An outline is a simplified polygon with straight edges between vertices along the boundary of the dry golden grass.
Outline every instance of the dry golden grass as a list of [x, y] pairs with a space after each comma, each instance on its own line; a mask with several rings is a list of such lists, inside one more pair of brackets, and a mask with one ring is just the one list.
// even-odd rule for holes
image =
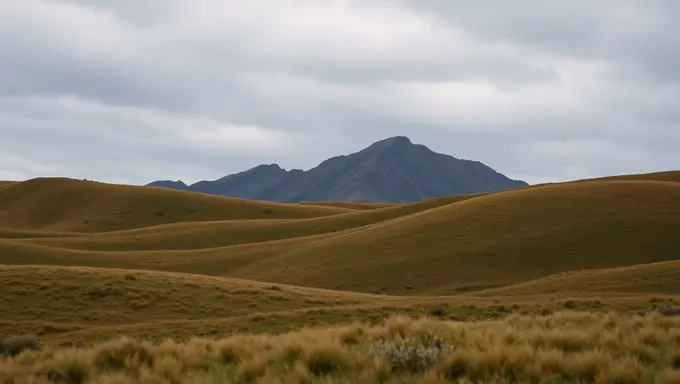
[[[559, 184], [484, 195], [459, 196], [360, 211], [342, 208], [350, 212], [315, 218], [189, 222], [159, 225], [133, 230], [91, 234], [43, 235], [35, 231], [6, 231], [9, 238], [0, 239], [0, 263], [13, 264], [83, 265], [99, 267], [150, 269], [227, 276], [330, 289], [388, 294], [458, 294], [507, 286], [567, 271], [622, 267], [673, 260], [680, 243], [676, 230], [680, 225], [680, 183], [656, 181], [599, 181]], [[289, 205], [289, 209], [326, 209], [309, 205]], [[606, 285], [598, 285], [603, 291], [592, 289], [592, 293], [607, 292]]]
[[0, 325], [0, 335], [25, 331], [54, 334], [100, 326], [118, 326], [130, 324], [236, 317], [255, 313], [282, 312], [295, 309], [372, 303], [376, 299], [370, 295], [348, 293], [261, 283], [236, 279], [151, 271], [100, 269], [79, 267], [16, 266], [0, 266]]
[[570, 294], [589, 292], [594, 293], [603, 293], [660, 294], [675, 295], [680, 294], [680, 259], [671, 261], [638, 265], [617, 268], [562, 272], [557, 274], [504, 287], [477, 292], [471, 295], [498, 296], [549, 294], [551, 293]]
[[310, 329], [279, 335], [235, 335], [221, 339], [196, 338], [183, 342], [169, 340], [154, 342], [124, 337], [98, 344], [75, 347], [50, 347], [26, 351], [14, 357], [0, 358], [0, 380], [5, 383], [47, 382], [47, 377], [67, 379], [71, 383], [211, 383], [238, 382], [287, 383], [438, 383], [454, 382], [515, 383], [677, 383], [680, 366], [680, 319], [657, 316], [626, 316], [612, 313], [598, 314], [562, 312], [547, 316], [511, 316], [502, 321], [465, 323], [394, 317], [379, 325], [351, 324], [344, 326]]
[[408, 297], [361, 294], [264, 283], [235, 279], [164, 272], [80, 267], [21, 266], [0, 266], [0, 338], [27, 332], [38, 334], [43, 342], [59, 343], [64, 341], [93, 342], [124, 335], [156, 340], [168, 337], [186, 339], [198, 335], [220, 336], [236, 332], [285, 332], [305, 327], [348, 323], [353, 321], [378, 322], [393, 314], [419, 316], [428, 315], [461, 320], [477, 318], [501, 318], [510, 313], [544, 313], [567, 308], [595, 311], [648, 312], [663, 306], [677, 304], [679, 297], [666, 295], [626, 295], [580, 296], [567, 293], [556, 295], [470, 297], [462, 296], [435, 297], [417, 296]]
[[614, 181], [628, 180], [647, 181], [663, 181], [680, 182], [680, 172], [676, 171], [664, 171], [660, 172], [656, 172], [643, 174], [636, 174], [624, 175], [612, 176], [600, 178], [590, 179], [592, 181], [603, 181], [607, 180]]
[[[374, 205], [345, 203], [280, 204], [234, 199], [164, 189], [112, 185], [64, 179], [44, 179], [0, 184], [0, 264], [0, 280], [0, 338], [31, 331], [46, 349], [0, 360], [0, 382], [46, 382], [48, 373], [69, 382], [126, 383], [219, 383], [225, 382], [366, 383], [517, 382], [680, 383], [680, 321], [655, 314], [659, 308], [680, 304], [680, 262], [675, 251], [680, 247], [680, 171], [530, 187], [508, 192], [448, 197], [411, 204]], [[405, 360], [377, 356], [371, 349], [378, 340], [431, 340], [432, 333], [450, 345], [425, 371], [400, 372]], [[381, 325], [384, 319], [396, 314], [435, 317], [456, 322], [394, 318]], [[0, 340], [0, 353], [11, 349], [29, 339]], [[82, 348], [65, 348], [66, 343], [104, 343]], [[353, 325], [285, 333], [307, 328], [339, 324]], [[260, 334], [227, 337], [235, 332]], [[591, 313], [559, 312], [568, 308]]]
[[[231, 275], [260, 280], [274, 280], [291, 284], [369, 292], [405, 293], [404, 285], [412, 286], [412, 292], [424, 294], [453, 294], [513, 284], [564, 271], [628, 266], [676, 259], [680, 241], [676, 231], [680, 226], [680, 183], [670, 182], [609, 181], [555, 185], [488, 195], [465, 200], [334, 236], [314, 239], [287, 249], [279, 250], [276, 255], [227, 273]], [[256, 256], [259, 250], [254, 245], [250, 250]]]
[[[10, 232], [8, 238], [26, 238], [21, 244], [30, 244], [67, 249], [103, 251], [177, 250], [193, 250], [288, 239], [335, 233], [376, 223], [383, 222], [478, 196], [478, 195], [460, 196], [435, 199], [408, 205], [395, 205], [388, 207], [307, 219], [230, 220], [203, 222], [182, 222], [122, 231], [111, 231], [84, 236], [75, 234], [63, 233], [44, 234], [39, 231], [16, 231], [16, 235]], [[0, 242], [3, 237], [0, 229]]]
[[107, 184], [69, 179], [49, 178], [40, 178], [23, 182], [0, 186], [0, 227], [15, 229], [36, 229], [52, 231], [97, 232], [137, 228], [174, 222], [247, 219], [305, 218], [352, 212], [352, 210], [334, 207], [309, 206], [297, 204], [281, 204], [231, 198], [159, 188]]

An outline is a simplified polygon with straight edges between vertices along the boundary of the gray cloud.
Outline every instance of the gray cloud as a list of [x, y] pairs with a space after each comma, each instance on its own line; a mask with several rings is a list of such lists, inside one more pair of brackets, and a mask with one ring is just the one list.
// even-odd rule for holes
[[216, 0], [111, 1], [95, 0], [8, 0], [0, 3], [0, 145], [0, 180], [59, 175], [138, 184], [161, 178], [182, 179], [188, 182], [215, 178], [262, 163], [276, 162], [287, 168], [310, 168], [327, 157], [354, 151], [386, 136], [405, 135], [440, 152], [481, 161], [508, 175], [536, 182], [680, 168], [677, 101], [680, 97], [680, 27], [671, 19], [680, 9], [679, 2], [664, 0], [652, 2], [605, 0], [599, 2], [520, 0], [514, 2], [445, 0], [286, 1], [256, 0], [229, 4]]

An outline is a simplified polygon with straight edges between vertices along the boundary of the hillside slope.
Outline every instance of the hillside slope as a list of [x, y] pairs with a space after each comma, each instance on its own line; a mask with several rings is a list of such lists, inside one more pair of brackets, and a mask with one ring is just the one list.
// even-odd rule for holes
[[84, 236], [43, 233], [32, 231], [13, 232], [0, 230], [0, 238], [15, 239], [24, 238], [24, 243], [71, 249], [102, 251], [184, 250], [193, 250], [298, 238], [326, 234], [338, 234], [343, 231], [386, 221], [464, 200], [481, 196], [479, 195], [463, 195], [429, 200], [407, 205], [397, 205], [381, 208], [361, 210], [354, 210], [348, 213], [307, 219], [232, 220], [201, 222], [184, 222], [159, 225], [130, 230], [106, 232]]
[[550, 294], [564, 295], [588, 293], [592, 294], [607, 293], [654, 294], [680, 295], [680, 260], [669, 261], [637, 265], [623, 267], [563, 272], [505, 287], [476, 292], [470, 295], [493, 297]]
[[415, 145], [406, 137], [398, 136], [379, 141], [356, 153], [332, 158], [307, 171], [298, 170], [286, 171], [276, 164], [262, 165], [241, 173], [230, 175], [215, 181], [204, 181], [188, 186], [180, 181], [158, 181], [148, 185], [229, 196], [281, 202], [310, 202], [333, 201], [377, 203], [407, 203], [445, 196], [501, 191], [526, 186], [525, 182], [511, 179], [479, 162], [459, 159], [434, 152], [422, 145]]
[[54, 231], [97, 232], [137, 228], [174, 222], [249, 219], [309, 218], [350, 212], [354, 210], [336, 207], [282, 204], [239, 199], [158, 188], [116, 185], [60, 178], [42, 178], [0, 186], [0, 227], [15, 229], [36, 229]]
[[407, 292], [404, 288], [421, 293], [455, 293], [511, 284], [563, 271], [624, 266], [676, 259], [680, 241], [676, 231], [680, 226], [680, 184], [671, 182], [605, 181], [575, 184], [563, 184], [488, 195], [452, 204], [329, 238], [302, 245], [252, 266], [245, 266], [229, 273], [236, 276], [321, 287], [363, 291]]
[[[150, 269], [227, 276], [305, 286], [364, 292], [381, 292], [393, 294], [456, 294], [511, 285], [561, 272], [590, 269], [624, 267], [677, 259], [680, 240], [676, 233], [680, 225], [680, 183], [655, 181], [592, 181], [549, 185], [490, 194], [458, 196], [367, 210], [292, 204], [288, 208], [341, 209], [337, 215], [313, 218], [170, 223], [131, 230], [82, 235], [40, 232], [35, 230], [4, 230], [5, 238], [0, 240], [0, 263], [15, 264], [81, 265], [104, 267]], [[174, 191], [183, 195], [204, 196]]]
[[372, 302], [375, 298], [366, 295], [266, 284], [236, 279], [152, 271], [140, 271], [75, 267], [27, 266], [0, 266], [0, 339], [3, 335], [3, 327], [35, 332], [59, 333], [97, 327], [152, 322], [224, 318], [245, 315], [333, 305], [353, 305]]

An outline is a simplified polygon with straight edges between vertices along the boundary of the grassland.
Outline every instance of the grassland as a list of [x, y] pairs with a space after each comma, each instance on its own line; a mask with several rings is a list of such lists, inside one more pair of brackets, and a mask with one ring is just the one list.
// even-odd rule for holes
[[[283, 204], [237, 199], [164, 189], [115, 185], [68, 179], [43, 179], [0, 184], [0, 338], [25, 333], [34, 333], [47, 348], [0, 362], [0, 379], [38, 383], [46, 377], [29, 373], [53, 371], [68, 376], [69, 372], [94, 382], [222, 382], [256, 376], [267, 382], [374, 382], [438, 382], [459, 380], [501, 382], [511, 376], [532, 383], [539, 376], [558, 382], [678, 382], [680, 328], [675, 320], [652, 314], [663, 308], [680, 304], [680, 236], [680, 171], [534, 186], [506, 192], [447, 197], [413, 204], [361, 204], [332, 202]], [[387, 362], [370, 355], [368, 346], [401, 326], [401, 336], [418, 335], [425, 329], [436, 330], [457, 349], [442, 354], [426, 372], [394, 373]], [[324, 377], [309, 365], [316, 345], [304, 345], [287, 365], [275, 357], [281, 345], [311, 336], [323, 341], [340, 363]], [[107, 371], [97, 357], [122, 350], [143, 351], [157, 363]], [[65, 344], [105, 342], [123, 335], [147, 341], [119, 341], [71, 350]], [[226, 363], [216, 351], [237, 344], [240, 358]], [[394, 320], [382, 326], [383, 319], [396, 315], [437, 318], [428, 320]], [[229, 336], [235, 333], [267, 334], [259, 337]], [[358, 333], [347, 343], [348, 330]], [[327, 328], [356, 322], [348, 328]], [[588, 313], [560, 313], [563, 309]], [[197, 335], [211, 340], [192, 340]], [[294, 333], [306, 327], [316, 329]]]
[[[625, 267], [674, 260], [680, 245], [677, 229], [680, 225], [680, 182], [652, 180], [602, 180], [550, 185], [492, 194], [462, 196], [432, 200], [421, 203], [360, 210], [343, 207], [318, 207], [311, 204], [290, 205], [290, 212], [304, 216], [297, 218], [263, 218], [237, 219], [239, 212], [260, 212], [231, 206], [256, 204], [246, 200], [224, 199], [232, 219], [155, 224], [129, 229], [133, 222], [142, 224], [141, 213], [131, 209], [131, 218], [115, 230], [95, 233], [69, 232], [44, 236], [36, 229], [7, 229], [11, 236], [0, 239], [0, 264], [80, 265], [97, 267], [146, 269], [215, 275], [346, 291], [408, 295], [449, 295], [503, 287], [567, 271]], [[336, 214], [314, 211], [319, 217], [304, 217], [308, 209], [340, 209]], [[178, 196], [204, 199], [208, 196], [181, 192]], [[49, 231], [61, 231], [68, 226], [55, 223]], [[174, 210], [183, 210], [182, 202], [175, 202]], [[140, 190], [153, 195], [160, 189]], [[75, 221], [72, 214], [65, 219], [69, 224]]]
[[69, 382], [126, 383], [218, 383], [235, 382], [293, 383], [425, 383], [468, 382], [503, 383], [677, 383], [680, 378], [680, 326], [679, 320], [653, 316], [623, 316], [616, 314], [590, 314], [564, 312], [546, 316], [510, 316], [498, 323], [462, 323], [393, 317], [381, 324], [372, 326], [356, 323], [345, 326], [306, 330], [280, 335], [236, 335], [221, 339], [196, 338], [180, 343], [170, 340], [155, 343], [124, 338], [93, 346], [61, 347], [26, 352], [18, 357], [0, 360], [0, 379], [7, 383], [61, 377]]
[[280, 204], [207, 195], [160, 188], [113, 185], [81, 180], [50, 178], [40, 178], [18, 183], [0, 185], [0, 226], [5, 228], [70, 232], [98, 232], [136, 228], [177, 222], [194, 221], [294, 218], [308, 218], [335, 214], [350, 211], [344, 208]]

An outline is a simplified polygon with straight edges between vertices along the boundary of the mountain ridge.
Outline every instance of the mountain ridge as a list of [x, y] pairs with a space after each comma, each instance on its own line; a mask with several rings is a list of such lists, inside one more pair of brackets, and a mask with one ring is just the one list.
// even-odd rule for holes
[[289, 203], [331, 201], [366, 203], [408, 203], [446, 196], [490, 192], [496, 192], [528, 186], [526, 182], [512, 179], [478, 161], [459, 159], [452, 156], [435, 152], [421, 144], [413, 144], [407, 136], [395, 136], [378, 141], [355, 153], [328, 158], [315, 167], [305, 171], [297, 169], [287, 171], [275, 163], [259, 165], [248, 170], [233, 174], [211, 181], [202, 181], [189, 185], [182, 181], [162, 180], [150, 183], [145, 186], [168, 188], [241, 198]]

